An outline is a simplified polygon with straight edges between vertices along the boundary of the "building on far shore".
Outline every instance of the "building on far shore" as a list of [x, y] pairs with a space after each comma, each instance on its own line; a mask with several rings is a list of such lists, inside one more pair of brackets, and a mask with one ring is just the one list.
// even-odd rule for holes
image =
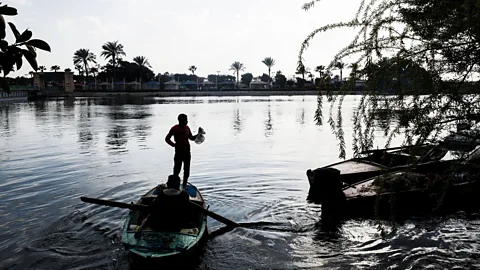
[[73, 72], [69, 71], [64, 72], [37, 72], [33, 73], [34, 85], [41, 91], [59, 91], [72, 92], [74, 91], [75, 83], [73, 79]]
[[180, 88], [180, 83], [174, 80], [172, 80], [165, 83], [165, 90], [179, 90]]
[[260, 81], [252, 81], [250, 84], [250, 89], [254, 90], [255, 89], [268, 89], [269, 82], [268, 84], [268, 82]]

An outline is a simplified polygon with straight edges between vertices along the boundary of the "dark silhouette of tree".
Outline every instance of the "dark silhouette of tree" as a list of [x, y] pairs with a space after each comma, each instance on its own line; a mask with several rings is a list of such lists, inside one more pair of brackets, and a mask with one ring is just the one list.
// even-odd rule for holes
[[230, 70], [232, 70], [234, 71], [234, 75], [236, 74], [237, 79], [236, 83], [238, 89], [238, 85], [240, 80], [240, 72], [244, 71], [245, 69], [244, 64], [237, 61], [231, 65]]
[[7, 24], [4, 17], [7, 16], [14, 16], [18, 15], [18, 9], [4, 5], [0, 7], [0, 72], [3, 72], [3, 76], [0, 76], [0, 87], [4, 90], [8, 92], [11, 90], [5, 78], [10, 72], [14, 70], [14, 65], [18, 71], [23, 65], [23, 57], [27, 60], [32, 68], [37, 71], [39, 67], [36, 59], [37, 55], [35, 48], [50, 52], [51, 50], [50, 46], [45, 41], [38, 39], [32, 39], [33, 33], [28, 29], [21, 33], [20, 33], [13, 22], [7, 22], [14, 36], [15, 40], [13, 44], [10, 44], [6, 39], [6, 30]]
[[[479, 126], [472, 120], [480, 118], [480, 96], [472, 97], [463, 93], [478, 88], [479, 82], [466, 82], [472, 73], [478, 73], [480, 60], [480, 23], [480, 13], [474, 0], [416, 0], [402, 1], [385, 0], [369, 2], [362, 0], [355, 17], [348, 21], [326, 25], [312, 31], [302, 43], [298, 59], [302, 63], [304, 53], [312, 39], [323, 32], [340, 28], [357, 28], [358, 32], [354, 39], [334, 56], [327, 69], [331, 69], [338, 62], [347, 57], [357, 57], [353, 60], [367, 81], [363, 90], [364, 94], [360, 100], [353, 116], [354, 122], [353, 147], [354, 155], [373, 147], [374, 137], [373, 120], [380, 111], [392, 108], [413, 112], [404, 117], [400, 123], [393, 123], [385, 125], [384, 133], [387, 137], [386, 147], [388, 147], [393, 137], [400, 134], [405, 137], [404, 144], [409, 145], [437, 139], [442, 131], [454, 128], [459, 121], [472, 122], [474, 128]], [[345, 149], [341, 108], [344, 95], [328, 96], [332, 103], [336, 103], [339, 109], [330, 108], [329, 123], [333, 132], [339, 141], [340, 157], [345, 157]], [[392, 91], [392, 86], [397, 94], [394, 98], [379, 102], [377, 96]], [[311, 8], [319, 1], [315, 0], [302, 5], [306, 11]], [[353, 78], [342, 87], [342, 91], [350, 89]], [[382, 63], [377, 61], [387, 55], [393, 60]], [[415, 70], [419, 71], [420, 76], [411, 75]], [[411, 68], [406, 67], [405, 63], [412, 64]], [[403, 93], [412, 95], [407, 99]], [[423, 88], [431, 83], [430, 88]], [[381, 70], [377, 69], [378, 65], [382, 66]], [[427, 75], [419, 67], [423, 67]], [[392, 76], [393, 71], [398, 74]], [[316, 111], [321, 114], [322, 109]]]
[[88, 78], [89, 72], [88, 74], [89, 68], [89, 63], [95, 63], [96, 65], [96, 58], [95, 54], [94, 54], [87, 49], [78, 49], [74, 54], [73, 59], [74, 65], [83, 65], [83, 72], [84, 70], [86, 75]]
[[250, 86], [250, 84], [253, 79], [253, 75], [250, 73], [246, 73], [241, 75], [241, 83], [245, 85]]
[[[270, 57], [266, 57], [262, 62], [263, 63], [268, 67], [268, 75], [270, 79], [271, 77], [271, 68], [275, 65], [275, 61], [274, 59]], [[269, 82], [269, 89], [270, 87], [270, 80]]]
[[50, 70], [56, 72], [60, 70], [61, 69], [60, 66], [56, 65], [55, 65], [51, 67]]
[[122, 56], [126, 56], [125, 52], [124, 51], [124, 46], [117, 41], [112, 41], [114, 42], [108, 42], [103, 45], [102, 46], [103, 52], [102, 50], [101, 56], [102, 56], [106, 59], [110, 59], [112, 68], [113, 70], [113, 78], [115, 82], [116, 80], [116, 70], [118, 63], [118, 62], [121, 57]]

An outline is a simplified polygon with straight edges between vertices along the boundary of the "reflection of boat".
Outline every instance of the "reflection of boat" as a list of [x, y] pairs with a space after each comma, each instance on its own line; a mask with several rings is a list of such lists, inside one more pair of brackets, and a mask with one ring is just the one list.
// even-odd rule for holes
[[[166, 202], [172, 202], [171, 205], [163, 205], [157, 216], [161, 218], [156, 218], [154, 224], [150, 224], [143, 228], [140, 234], [136, 231], [138, 227], [147, 214], [137, 210], [131, 210], [124, 224], [122, 232], [122, 242], [126, 248], [133, 257], [139, 264], [146, 260], [170, 259], [192, 254], [200, 245], [202, 241], [207, 234], [207, 218], [205, 214], [189, 207], [179, 209], [178, 204], [178, 195], [165, 195]], [[188, 184], [187, 191], [190, 201], [205, 209], [205, 202], [201, 194], [195, 186]], [[155, 193], [164, 191], [154, 188], [148, 192], [138, 200], [137, 204], [150, 205], [157, 196]]]
[[387, 172], [403, 170], [411, 164], [418, 163], [417, 167], [422, 166], [426, 167], [431, 166], [431, 162], [438, 161], [444, 157], [449, 150], [441, 148], [436, 145], [420, 145], [422, 146], [404, 147], [400, 147], [387, 149], [371, 150], [363, 153], [363, 157], [355, 158], [312, 170], [307, 170], [307, 175], [310, 185], [310, 192], [309, 197], [315, 197], [316, 190], [321, 188], [320, 181], [328, 176], [328, 169], [336, 169], [340, 171], [340, 182], [350, 185], [368, 178], [383, 174]]

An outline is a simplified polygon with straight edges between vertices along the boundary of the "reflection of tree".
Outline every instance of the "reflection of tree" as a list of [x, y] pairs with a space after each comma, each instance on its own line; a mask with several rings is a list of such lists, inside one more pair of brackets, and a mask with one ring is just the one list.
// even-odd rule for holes
[[0, 106], [0, 121], [1, 119], [0, 126], [0, 137], [10, 137], [14, 135], [15, 133], [15, 121], [12, 117], [11, 112], [11, 108], [8, 104], [5, 106]]
[[268, 137], [272, 135], [273, 127], [272, 121], [271, 110], [270, 104], [268, 105], [267, 120], [265, 122], [265, 137]]
[[139, 123], [141, 124], [136, 125], [134, 129], [134, 133], [138, 140], [143, 142], [147, 140], [146, 139], [150, 134], [151, 126], [147, 124], [143, 123]]
[[114, 146], [111, 148], [115, 149], [124, 148], [124, 147], [128, 141], [127, 135], [127, 131], [126, 127], [118, 125], [115, 125], [108, 133], [107, 135], [106, 142], [108, 146]]
[[237, 135], [241, 132], [243, 128], [242, 126], [242, 122], [239, 110], [238, 108], [234, 110], [234, 119], [233, 124], [234, 134]]
[[302, 107], [300, 114], [297, 120], [297, 124], [298, 123], [302, 126], [306, 125], [305, 124], [305, 108]]

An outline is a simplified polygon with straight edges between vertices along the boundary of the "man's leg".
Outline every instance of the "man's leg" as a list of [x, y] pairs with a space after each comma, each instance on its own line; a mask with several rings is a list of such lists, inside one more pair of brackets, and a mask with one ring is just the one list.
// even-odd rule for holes
[[181, 170], [182, 164], [182, 157], [179, 153], [175, 153], [174, 160], [174, 165], [173, 174], [177, 176], [179, 176]]
[[186, 152], [183, 158], [184, 164], [184, 172], [183, 183], [183, 187], [187, 187], [186, 186], [190, 173], [190, 168], [191, 158], [191, 154]]

